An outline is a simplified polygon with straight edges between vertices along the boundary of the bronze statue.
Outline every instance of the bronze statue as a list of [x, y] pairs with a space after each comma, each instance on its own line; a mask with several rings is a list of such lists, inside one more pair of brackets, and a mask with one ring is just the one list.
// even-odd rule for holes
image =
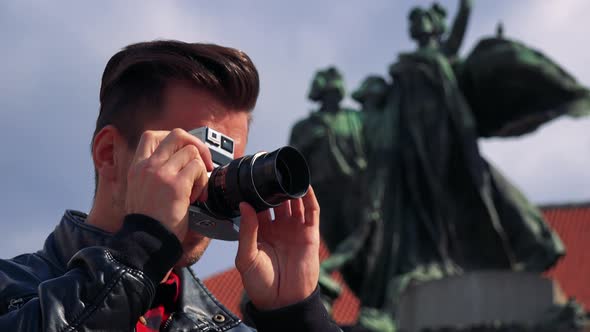
[[359, 184], [366, 167], [366, 160], [362, 135], [362, 126], [361, 115], [358, 111], [341, 107], [340, 103], [345, 95], [343, 77], [335, 67], [330, 67], [316, 73], [308, 96], [310, 100], [320, 103], [319, 109], [311, 113], [309, 117], [296, 123], [291, 132], [290, 145], [299, 149], [306, 158], [310, 167], [312, 183], [317, 197], [322, 207], [321, 220], [321, 231], [328, 248], [332, 250], [353, 230], [361, 212], [357, 209], [356, 203], [361, 192]]
[[[336, 269], [341, 270], [347, 284], [354, 289], [359, 289], [363, 279], [364, 263], [351, 259], [353, 250], [345, 245], [350, 242], [345, 240], [357, 231], [357, 227], [364, 224], [361, 219], [365, 211], [359, 204], [359, 199], [367, 190], [364, 176], [367, 165], [365, 154], [362, 113], [351, 109], [341, 107], [340, 103], [345, 95], [344, 82], [341, 74], [334, 66], [318, 71], [315, 75], [308, 95], [309, 99], [320, 104], [319, 109], [311, 112], [310, 116], [296, 123], [291, 132], [290, 145], [298, 148], [307, 159], [311, 174], [311, 179], [318, 201], [322, 207], [320, 229], [324, 242], [330, 251], [335, 254], [331, 262], [321, 268], [320, 281], [325, 306], [330, 309], [332, 301], [339, 296], [341, 290], [339, 285], [331, 279], [330, 272]], [[339, 262], [348, 262], [345, 266]], [[362, 242], [356, 240], [352, 243]]]
[[410, 28], [410, 37], [418, 43], [419, 48], [435, 48], [440, 50], [440, 52], [452, 60], [456, 59], [465, 34], [472, 6], [472, 0], [461, 0], [458, 12], [450, 31], [447, 36], [447, 27], [446, 18], [447, 14], [446, 9], [436, 2], [432, 5], [430, 9], [425, 9], [418, 7], [412, 9], [409, 16]]
[[[590, 92], [557, 64], [542, 54], [518, 42], [505, 38], [503, 30], [498, 36], [482, 39], [464, 60], [457, 55], [465, 32], [472, 1], [461, 0], [459, 12], [450, 32], [446, 34], [446, 10], [436, 3], [430, 9], [414, 8], [409, 15], [410, 35], [419, 47], [413, 52], [400, 54], [397, 61], [388, 68], [392, 83], [378, 77], [369, 77], [352, 97], [362, 104], [363, 112], [341, 111], [337, 105], [343, 95], [342, 90], [312, 94], [323, 107], [293, 128], [291, 143], [302, 149], [310, 162], [314, 184], [322, 207], [322, 235], [335, 255], [322, 265], [327, 272], [340, 268], [346, 280], [360, 299], [364, 310], [378, 312], [393, 317], [400, 294], [409, 283], [480, 269], [501, 269], [542, 272], [550, 267], [565, 253], [562, 243], [544, 221], [540, 212], [495, 168], [481, 156], [477, 143], [478, 137], [515, 136], [533, 131], [544, 123], [562, 115], [578, 116], [587, 114], [590, 109]], [[325, 85], [327, 73], [319, 71], [313, 86]], [[347, 114], [341, 122], [332, 114]], [[345, 197], [351, 191], [355, 196]]]
[[[409, 16], [411, 36], [419, 45], [415, 52], [402, 54], [389, 70], [393, 83], [380, 121], [365, 123], [367, 132], [384, 134], [377, 141], [388, 144], [377, 150], [368, 149], [369, 175], [375, 169], [386, 169], [384, 194], [380, 195], [383, 221], [382, 246], [374, 266], [369, 268], [365, 291], [361, 292], [361, 301], [365, 305], [394, 313], [396, 297], [411, 278], [422, 279], [480, 269], [506, 269], [542, 272], [554, 264], [564, 251], [560, 240], [547, 226], [538, 210], [530, 204], [520, 192], [480, 155], [476, 141], [481, 136], [518, 135], [528, 132], [555, 116], [575, 113], [588, 108], [589, 93], [556, 64], [541, 54], [517, 42], [502, 38], [483, 39], [463, 62], [455, 57], [463, 32], [445, 40], [441, 39], [444, 13], [436, 3], [431, 9], [414, 9]], [[469, 1], [462, 1], [459, 18], [464, 25], [467, 21]], [[461, 24], [455, 23], [456, 31], [464, 31]], [[379, 130], [371, 126], [386, 126]]]

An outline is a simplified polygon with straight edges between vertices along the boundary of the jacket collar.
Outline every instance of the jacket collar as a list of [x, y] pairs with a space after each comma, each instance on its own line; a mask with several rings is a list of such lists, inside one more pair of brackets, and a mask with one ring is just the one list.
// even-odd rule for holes
[[184, 313], [190, 317], [198, 325], [207, 325], [225, 331], [232, 328], [236, 328], [242, 321], [219, 302], [210, 292], [205, 286], [199, 278], [198, 280], [191, 268], [182, 268], [178, 272], [181, 282], [181, 294], [179, 300], [179, 311]]
[[85, 223], [87, 216], [85, 213], [72, 210], [66, 210], [60, 222], [46, 240], [44, 246], [44, 251], [49, 254], [48, 257], [64, 271], [70, 259], [79, 251], [84, 248], [94, 246], [105, 246], [108, 240], [111, 238], [112, 234], [94, 226]]

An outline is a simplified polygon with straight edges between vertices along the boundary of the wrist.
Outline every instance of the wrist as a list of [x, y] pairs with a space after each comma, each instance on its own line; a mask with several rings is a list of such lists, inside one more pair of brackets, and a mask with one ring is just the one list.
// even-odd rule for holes
[[[146, 218], [157, 222], [163, 227], [170, 233], [174, 234], [178, 240], [182, 242], [185, 236], [187, 231], [187, 227], [188, 223], [183, 223], [182, 221], [185, 216], [186, 212], [182, 215], [176, 216], [172, 213], [170, 214], [154, 213], [154, 211], [146, 211], [146, 209], [142, 209], [134, 208], [127, 207], [125, 221], [128, 218], [135, 219], [134, 215], [135, 216], [142, 216]], [[181, 222], [172, 222], [178, 220]]]
[[321, 301], [319, 288], [316, 288], [308, 297], [299, 302], [273, 310], [261, 310], [249, 302], [246, 307], [247, 317], [251, 317], [257, 329], [267, 331], [338, 331], [337, 326], [332, 323], [326, 310]]

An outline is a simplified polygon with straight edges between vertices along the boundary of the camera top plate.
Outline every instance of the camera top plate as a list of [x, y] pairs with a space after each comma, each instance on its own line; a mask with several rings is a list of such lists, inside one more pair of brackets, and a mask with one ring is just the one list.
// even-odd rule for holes
[[231, 138], [209, 127], [205, 126], [188, 131], [190, 134], [198, 138], [208, 146], [212, 156], [212, 160], [216, 167], [227, 164], [234, 159], [234, 140]]

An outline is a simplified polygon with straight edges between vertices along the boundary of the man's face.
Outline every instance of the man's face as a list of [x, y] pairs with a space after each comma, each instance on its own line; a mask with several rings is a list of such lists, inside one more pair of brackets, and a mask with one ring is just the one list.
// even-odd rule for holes
[[[231, 110], [226, 107], [207, 92], [192, 87], [188, 84], [177, 82], [169, 85], [166, 90], [164, 96], [163, 110], [158, 119], [147, 124], [145, 130], [171, 130], [175, 128], [181, 128], [187, 131], [199, 127], [208, 126], [234, 139], [234, 157], [238, 158], [244, 155], [245, 147], [247, 140], [249, 115], [246, 110]], [[190, 229], [182, 242], [184, 254], [177, 264], [177, 267], [193, 265], [202, 255], [211, 240]], [[127, 165], [131, 162], [135, 151], [129, 150]]]

